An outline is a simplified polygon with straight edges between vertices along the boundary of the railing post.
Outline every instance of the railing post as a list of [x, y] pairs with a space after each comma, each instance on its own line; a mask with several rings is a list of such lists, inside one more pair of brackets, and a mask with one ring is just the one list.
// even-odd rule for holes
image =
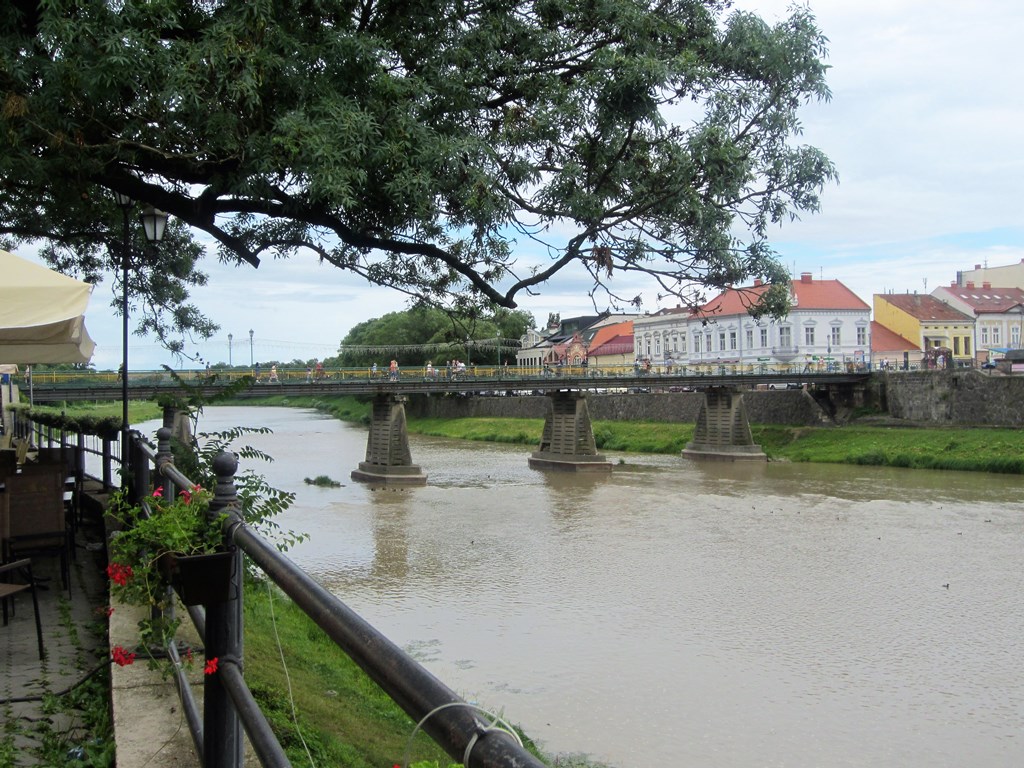
[[102, 436], [102, 476], [103, 490], [108, 491], [112, 486], [112, 441], [108, 435]]
[[[241, 721], [218, 673], [204, 676], [204, 768], [242, 768], [244, 756]], [[235, 588], [234, 599], [221, 603], [207, 605], [204, 645], [207, 662], [216, 657], [219, 665], [235, 664], [240, 672], [243, 667], [243, 604], [242, 583], [243, 567], [240, 549], [232, 547], [232, 581]], [[238, 465], [237, 457], [233, 453], [221, 452], [212, 462], [217, 481], [209, 512], [211, 522], [238, 502], [234, 478]]]
[[137, 431], [131, 430], [126, 433], [128, 437], [128, 444], [127, 448], [131, 458], [130, 462], [132, 483], [131, 496], [134, 504], [139, 504], [148, 493], [151, 486], [150, 481], [150, 467], [148, 459], [142, 449], [141, 442], [141, 435]]
[[157, 430], [157, 447], [156, 464], [157, 472], [160, 477], [164, 487], [164, 498], [169, 499], [173, 499], [177, 498], [177, 491], [173, 479], [163, 473], [163, 467], [167, 464], [173, 464], [173, 458], [170, 445], [171, 431], [172, 430], [165, 426]]

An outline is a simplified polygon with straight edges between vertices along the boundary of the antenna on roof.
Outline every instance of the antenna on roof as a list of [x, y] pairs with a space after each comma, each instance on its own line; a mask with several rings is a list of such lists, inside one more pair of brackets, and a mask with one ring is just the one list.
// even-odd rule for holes
[[923, 279], [924, 292], [927, 293], [927, 288], [928, 280], [925, 276]]

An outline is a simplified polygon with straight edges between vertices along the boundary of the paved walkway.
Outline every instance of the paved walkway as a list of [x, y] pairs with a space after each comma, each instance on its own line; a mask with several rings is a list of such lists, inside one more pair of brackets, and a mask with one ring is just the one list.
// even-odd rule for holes
[[101, 674], [108, 660], [106, 607], [107, 596], [102, 526], [94, 516], [78, 528], [75, 543], [75, 556], [71, 564], [71, 594], [62, 588], [58, 558], [33, 558], [33, 574], [46, 580], [38, 592], [46, 655], [42, 662], [38, 657], [32, 602], [27, 592], [16, 597], [9, 625], [0, 630], [0, 766], [58, 765], [62, 753], [70, 760], [77, 750], [90, 746], [82, 743], [81, 715], [63, 695]]
[[[199, 766], [173, 684], [142, 661], [124, 668], [109, 664], [111, 645], [135, 646], [138, 615], [133, 607], [116, 606], [112, 615], [107, 619], [108, 597], [103, 523], [98, 513], [87, 514], [75, 537], [75, 558], [71, 565], [71, 597], [61, 586], [58, 560], [33, 559], [33, 574], [48, 579], [39, 594], [46, 658], [39, 661], [31, 600], [27, 594], [18, 595], [9, 625], [0, 629], [0, 768], [20, 768], [24, 766], [60, 766], [69, 764], [85, 750], [98, 750], [102, 745], [90, 742], [82, 727], [82, 714], [65, 694], [98, 677], [110, 667], [117, 768]], [[92, 487], [92, 496], [100, 505], [106, 500]], [[202, 676], [200, 665], [195, 681]]]

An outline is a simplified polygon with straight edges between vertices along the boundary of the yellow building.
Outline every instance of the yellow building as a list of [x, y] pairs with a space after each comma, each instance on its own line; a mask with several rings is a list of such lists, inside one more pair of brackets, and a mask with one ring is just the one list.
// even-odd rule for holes
[[974, 334], [974, 318], [955, 309], [931, 295], [916, 294], [874, 294], [873, 299], [873, 310], [874, 320], [886, 328], [901, 336], [918, 344], [923, 351], [922, 357], [926, 356], [929, 349], [948, 349], [956, 361], [972, 361], [974, 353], [972, 342]]

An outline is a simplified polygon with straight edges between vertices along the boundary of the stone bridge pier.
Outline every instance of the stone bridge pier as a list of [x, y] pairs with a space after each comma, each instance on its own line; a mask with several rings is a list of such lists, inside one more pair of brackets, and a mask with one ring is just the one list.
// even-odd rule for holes
[[726, 461], [768, 461], [766, 456], [759, 445], [754, 444], [741, 392], [727, 387], [709, 387], [704, 394], [704, 400], [699, 411], [693, 439], [682, 451], [683, 456], [700, 459]]
[[393, 394], [380, 394], [374, 398], [365, 458], [351, 474], [352, 480], [385, 485], [417, 486], [426, 484], [427, 476], [412, 461], [408, 438], [404, 405], [405, 397]]
[[598, 454], [590, 420], [586, 396], [582, 391], [553, 391], [548, 393], [551, 402], [545, 421], [540, 445], [528, 460], [530, 468], [575, 471], [609, 471], [611, 467], [605, 456]]

